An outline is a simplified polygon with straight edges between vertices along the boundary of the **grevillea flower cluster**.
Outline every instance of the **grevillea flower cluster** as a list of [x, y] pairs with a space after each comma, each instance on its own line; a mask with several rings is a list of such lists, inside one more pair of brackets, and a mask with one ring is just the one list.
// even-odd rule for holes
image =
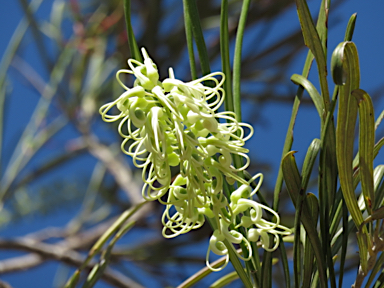
[[[163, 225], [162, 233], [164, 237], [171, 238], [201, 227], [208, 217], [215, 229], [211, 237], [207, 255], [207, 266], [214, 271], [222, 269], [229, 261], [229, 249], [235, 249], [233, 245], [243, 243], [249, 251], [246, 260], [241, 254], [237, 256], [248, 261], [252, 256], [250, 241], [259, 241], [265, 250], [275, 250], [279, 244], [278, 234], [288, 235], [292, 232], [287, 228], [279, 224], [280, 220], [279, 215], [271, 209], [251, 199], [261, 185], [263, 176], [259, 173], [247, 182], [238, 174], [249, 166], [250, 161], [244, 144], [253, 134], [252, 125], [237, 122], [234, 112], [217, 112], [224, 99], [224, 91], [222, 87], [224, 80], [224, 74], [220, 72], [212, 73], [196, 80], [185, 83], [175, 78], [172, 68], [169, 72], [169, 78], [160, 82], [157, 68], [143, 47], [144, 64], [132, 59], [127, 60], [130, 70], [124, 69], [117, 71], [117, 81], [126, 91], [117, 99], [100, 107], [100, 113], [104, 121], [109, 122], [119, 121], [118, 131], [123, 139], [121, 146], [123, 152], [132, 157], [134, 166], [142, 169], [142, 178], [143, 182], [142, 195], [146, 200], [157, 200], [166, 206], [161, 221]], [[209, 263], [209, 252], [226, 256], [225, 264], [219, 268], [213, 268]], [[128, 88], [120, 79], [120, 74], [134, 74], [136, 78], [133, 88]], [[238, 169], [232, 165], [232, 156], [242, 157], [244, 165]], [[229, 195], [224, 194], [223, 188], [226, 183], [238, 188]], [[269, 211], [277, 221], [271, 222], [262, 218], [263, 210]], [[170, 167], [178, 167], [179, 172], [173, 180]], [[254, 190], [249, 184], [257, 180], [258, 184]], [[274, 242], [270, 243], [269, 234], [274, 235]], [[237, 231], [243, 226], [243, 234]], [[245, 128], [250, 131], [246, 136]]]

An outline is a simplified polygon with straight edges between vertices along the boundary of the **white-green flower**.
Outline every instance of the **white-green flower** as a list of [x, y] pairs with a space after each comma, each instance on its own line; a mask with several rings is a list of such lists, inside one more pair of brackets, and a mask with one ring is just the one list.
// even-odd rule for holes
[[[223, 241], [227, 240], [235, 251], [234, 244], [244, 243], [249, 251], [247, 258], [239, 257], [248, 261], [252, 255], [250, 241], [261, 241], [262, 246], [268, 250], [275, 249], [279, 243], [279, 234], [286, 235], [291, 233], [289, 229], [279, 224], [279, 216], [275, 211], [252, 200], [252, 196], [258, 191], [262, 181], [262, 174], [257, 174], [248, 182], [237, 174], [249, 167], [248, 149], [244, 148], [244, 144], [254, 133], [251, 125], [237, 122], [234, 112], [216, 112], [224, 100], [224, 91], [222, 87], [225, 79], [223, 73], [217, 72], [189, 82], [184, 82], [175, 78], [173, 70], [169, 69], [169, 78], [160, 81], [156, 66], [143, 47], [144, 64], [132, 59], [128, 60], [130, 70], [124, 69], [117, 72], [117, 80], [126, 91], [114, 101], [103, 105], [99, 110], [104, 121], [109, 122], [119, 121], [118, 131], [123, 139], [121, 146], [123, 152], [132, 157], [135, 166], [142, 169], [143, 188], [142, 195], [147, 200], [158, 200], [166, 206], [162, 217], [163, 229], [162, 233], [164, 237], [171, 238], [201, 227], [207, 217], [218, 227], [213, 233], [207, 253], [207, 266], [216, 271], [223, 268], [213, 269], [209, 263], [210, 251], [219, 255], [226, 255], [227, 259], [224, 266], [228, 263], [229, 252]], [[133, 88], [127, 87], [119, 78], [121, 73], [133, 74], [136, 78]], [[229, 199], [223, 193], [224, 181], [238, 186]], [[238, 169], [232, 165], [232, 158], [236, 155], [242, 157], [244, 165]], [[262, 218], [262, 210], [272, 213], [277, 221], [273, 223]], [[176, 165], [180, 172], [172, 182], [171, 169]], [[250, 187], [250, 183], [259, 178], [259, 183], [254, 191]], [[245, 236], [235, 230], [242, 226], [248, 231]], [[275, 235], [275, 243], [269, 243], [269, 234]], [[213, 85], [207, 86], [207, 81]], [[244, 211], [249, 211], [248, 217]]]

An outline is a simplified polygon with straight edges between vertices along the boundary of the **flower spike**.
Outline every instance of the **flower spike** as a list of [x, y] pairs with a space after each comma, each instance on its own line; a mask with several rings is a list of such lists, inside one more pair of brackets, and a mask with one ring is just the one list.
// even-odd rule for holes
[[[211, 236], [206, 256], [206, 265], [213, 271], [221, 271], [229, 262], [229, 249], [233, 249], [239, 258], [245, 261], [250, 260], [253, 252], [250, 242], [260, 241], [263, 248], [271, 252], [279, 246], [279, 235], [289, 235], [291, 230], [281, 225], [279, 215], [270, 208], [251, 199], [259, 189], [264, 178], [260, 172], [247, 181], [239, 176], [238, 172], [243, 171], [250, 165], [248, 150], [244, 147], [245, 143], [252, 135], [254, 131], [251, 125], [238, 122], [233, 112], [217, 112], [224, 100], [225, 94], [222, 86], [225, 79], [223, 72], [216, 72], [186, 83], [176, 79], [172, 68], [169, 69], [169, 78], [159, 82], [159, 74], [156, 65], [149, 56], [146, 50], [142, 48], [144, 63], [131, 59], [127, 60], [130, 70], [122, 69], [116, 73], [117, 80], [125, 91], [115, 100], [102, 106], [99, 111], [103, 120], [107, 122], [119, 121], [118, 131], [122, 139], [121, 150], [132, 158], [134, 165], [142, 170], [143, 187], [142, 192], [143, 198], [150, 201], [157, 200], [165, 206], [161, 221], [163, 225], [162, 234], [165, 238], [172, 238], [201, 227], [207, 217], [217, 227]], [[226, 260], [222, 267], [212, 267], [209, 261], [210, 251], [216, 254], [225, 256]], [[136, 77], [133, 88], [127, 87], [120, 79], [121, 73], [132, 74]], [[238, 188], [228, 197], [223, 193], [224, 180]], [[238, 253], [234, 246], [243, 243], [248, 251], [247, 258]], [[243, 167], [235, 168], [232, 163], [233, 156], [240, 156], [243, 160]], [[272, 213], [277, 222], [271, 222], [262, 218], [263, 210]], [[180, 172], [172, 182], [171, 167], [178, 167]], [[256, 188], [252, 189], [250, 184], [259, 178]], [[241, 227], [247, 232], [242, 234], [235, 230]], [[272, 244], [268, 234], [275, 235]]]

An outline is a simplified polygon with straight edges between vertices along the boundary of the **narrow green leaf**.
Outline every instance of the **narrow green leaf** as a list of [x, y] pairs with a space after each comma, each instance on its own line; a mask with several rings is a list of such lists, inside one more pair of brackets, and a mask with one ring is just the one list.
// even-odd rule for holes
[[[331, 226], [330, 215], [330, 211], [334, 205], [334, 202], [337, 184], [337, 169], [335, 145], [336, 140], [335, 137], [335, 130], [333, 120], [326, 119], [324, 125], [322, 125], [321, 141], [322, 145], [320, 152], [318, 183], [320, 214], [320, 232], [322, 239], [323, 249], [326, 253], [326, 257], [328, 269], [328, 278], [330, 281], [332, 288], [336, 288], [336, 279], [333, 262], [333, 256], [331, 253], [331, 248], [330, 244], [331, 240], [329, 227]], [[327, 120], [330, 121], [327, 131], [325, 131], [327, 123]]]
[[[383, 137], [375, 144], [373, 152], [374, 160], [378, 154], [379, 153], [381, 148], [384, 146], [384, 137]], [[358, 176], [358, 182], [360, 181], [360, 175], [359, 170], [360, 172], [359, 165], [359, 161], [358, 152], [353, 162], [353, 168], [355, 171], [354, 176], [355, 178], [355, 175]], [[355, 185], [356, 187], [358, 183]]]
[[342, 287], [344, 276], [344, 270], [348, 244], [348, 210], [346, 205], [344, 199], [342, 199], [342, 230], [341, 247], [340, 264], [339, 287]]
[[87, 279], [85, 281], [82, 286], [82, 288], [92, 288], [97, 282], [101, 277], [107, 265], [107, 262], [100, 262], [102, 263], [98, 263], [93, 267], [88, 275]]
[[68, 287], [73, 288], [77, 286], [75, 285], [79, 282], [81, 273], [79, 272], [81, 271], [76, 270], [72, 277], [70, 278], [69, 278], [64, 287]]
[[[212, 273], [213, 271], [211, 270], [206, 266], [191, 276], [179, 285], [178, 284], [177, 288], [187, 288], [191, 287], [196, 284], [201, 280]], [[220, 258], [210, 265], [214, 268], [218, 268], [222, 266], [225, 262], [226, 260], [226, 256]]]
[[100, 251], [103, 246], [114, 233], [135, 213], [145, 204], [149, 202], [145, 201], [144, 201], [129, 209], [122, 213], [119, 217], [109, 228], [98, 240], [89, 251], [89, 256], [93, 257], [94, 255]]
[[373, 153], [375, 141], [374, 116], [374, 111], [371, 98], [364, 90], [358, 89], [351, 92], [358, 102], [359, 120], [359, 163], [361, 179], [361, 184], [365, 202], [368, 213], [371, 214], [372, 208], [375, 206], [373, 172], [373, 165], [374, 155]]
[[311, 98], [318, 112], [319, 116], [322, 121], [326, 119], [324, 117], [325, 113], [323, 100], [321, 96], [314, 85], [305, 77], [301, 75], [297, 74], [293, 74], [291, 77], [291, 81], [296, 85], [300, 85], [307, 91]]
[[89, 274], [85, 282], [82, 287], [85, 288], [92, 288], [102, 276], [105, 270], [110, 262], [110, 258], [112, 251], [112, 250], [119, 239], [124, 235], [135, 225], [135, 221], [130, 221], [122, 227], [120, 229], [112, 239], [103, 253], [101, 258], [100, 259], [99, 263], [97, 263]]
[[[336, 141], [336, 154], [339, 173], [340, 184], [345, 201], [352, 218], [357, 228], [360, 229], [363, 219], [362, 213], [359, 208], [357, 200], [354, 192], [355, 190], [353, 178], [353, 146], [358, 104], [356, 98], [350, 93], [359, 88], [360, 82], [360, 73], [357, 49], [353, 42], [342, 42], [337, 46], [332, 55], [331, 64], [334, 82], [339, 86], [339, 104], [337, 120]], [[361, 230], [357, 233], [360, 257], [360, 265], [364, 273], [367, 273], [368, 265], [368, 254], [369, 246], [368, 233], [364, 225]]]
[[227, 248], [229, 253], [229, 257], [232, 264], [243, 283], [246, 288], [252, 288], [252, 283], [251, 285], [250, 279], [247, 275], [236, 253], [233, 248], [232, 244], [227, 241], [229, 240], [225, 240], [224, 243]]
[[323, 51], [325, 56], [327, 55], [327, 49], [328, 29], [328, 19], [329, 9], [331, 1], [329, 0], [322, 0], [319, 11], [317, 25], [316, 24], [316, 29], [320, 38], [321, 43]]
[[[237, 275], [236, 270], [225, 275], [210, 285], [209, 288], [220, 288], [225, 286], [231, 283], [239, 278], [238, 273]], [[273, 260], [272, 258], [272, 265], [275, 265], [277, 262], [278, 264], [278, 259], [274, 258]], [[188, 287], [186, 286], [178, 286], [177, 288]]]
[[383, 110], [378, 117], [375, 122], [375, 129], [376, 131], [381, 122], [384, 118], [384, 110]]
[[307, 151], [306, 157], [305, 157], [302, 169], [302, 174], [301, 172], [302, 178], [302, 182], [301, 187], [304, 192], [306, 191], [315, 162], [318, 154], [320, 150], [320, 147], [321, 143], [319, 139], [314, 139], [311, 143]]
[[[332, 255], [336, 255], [342, 247], [344, 239], [344, 236], [342, 237], [339, 236], [345, 231], [346, 231], [346, 239], [348, 239], [348, 237], [352, 231], [356, 232], [356, 227], [353, 221], [350, 217], [347, 216], [347, 225], [346, 229], [342, 228], [337, 232], [335, 237], [332, 240], [331, 245], [332, 251]], [[343, 212], [344, 214], [344, 210], [342, 210]], [[348, 211], [348, 210], [349, 209], [345, 210]]]
[[[330, 153], [327, 153], [326, 158], [327, 164], [324, 166], [322, 166], [323, 170], [322, 173], [323, 175], [327, 174], [326, 178], [328, 183], [325, 188], [328, 193], [328, 202], [332, 205], [332, 209], [330, 214], [331, 226], [332, 228], [330, 234], [332, 238], [336, 230], [339, 222], [341, 218], [342, 204], [341, 189], [336, 193], [336, 184], [338, 180], [338, 175], [336, 159], [335, 142], [335, 129], [333, 123], [334, 111], [336, 107], [337, 98], [339, 91], [339, 87], [340, 86], [336, 85], [333, 94], [330, 109], [327, 114], [324, 126], [322, 129], [321, 139], [326, 143], [327, 148]], [[347, 26], [345, 34], [344, 41], [351, 41], [353, 35], [356, 19], [356, 14], [353, 14], [350, 18]], [[327, 131], [330, 129], [334, 130], [331, 132]], [[353, 167], [356, 167], [354, 162]], [[333, 178], [328, 176], [332, 175]], [[331, 137], [333, 139], [327, 139]]]
[[142, 56], [138, 47], [133, 30], [131, 20], [131, 1], [129, 0], [124, 0], [124, 10], [126, 26], [128, 39], [128, 43], [130, 48], [131, 56], [133, 58], [140, 62], [143, 62]]
[[[306, 279], [302, 275], [305, 270], [302, 271], [302, 260], [300, 256], [300, 238], [300, 231], [301, 225], [300, 225], [302, 214], [302, 205], [304, 200], [306, 196], [306, 190], [310, 177], [312, 170], [320, 148], [320, 139], [314, 139], [308, 149], [304, 162], [302, 170], [302, 181], [301, 186], [300, 193], [298, 197], [296, 205], [295, 222], [295, 227], [294, 252], [294, 267], [295, 283], [295, 287], [300, 287], [300, 283], [301, 279]], [[308, 272], [312, 273], [312, 270]]]
[[228, 20], [228, 0], [222, 0], [221, 11], [220, 34], [220, 51], [221, 55], [222, 71], [225, 75], [225, 81], [223, 86], [225, 93], [225, 111], [234, 111], [234, 106], [232, 92], [232, 82], [230, 62], [229, 47], [229, 43]]
[[240, 277], [238, 275], [235, 270], [234, 272], [231, 272], [217, 280], [208, 287], [211, 288], [220, 288], [231, 283]]
[[[321, 286], [322, 288], [327, 287], [327, 278], [325, 270], [324, 253], [322, 250], [322, 246], [316, 228], [316, 226], [312, 218], [311, 212], [309, 207], [307, 201], [303, 201], [302, 211], [302, 215], [301, 220], [307, 233], [310, 242], [314, 251], [318, 265]], [[298, 170], [294, 156], [295, 151], [291, 151], [283, 158], [281, 166], [283, 175], [289, 194], [294, 205], [297, 210], [297, 200], [300, 194], [302, 180]]]
[[379, 208], [382, 204], [384, 197], [384, 183], [383, 179], [384, 175], [384, 165], [380, 165], [376, 167], [374, 171], [374, 186], [375, 200], [375, 204], [373, 208], [375, 209]]
[[[314, 265], [314, 251], [310, 242], [311, 241], [305, 241], [304, 249], [303, 272], [303, 281], [301, 287], [310, 287], [311, 282], [313, 277], [312, 276]], [[317, 197], [313, 194], [309, 192], [306, 196], [309, 207], [311, 212], [312, 218], [316, 225], [319, 214], [319, 205]]]
[[351, 41], [352, 39], [355, 27], [356, 20], [357, 16], [357, 13], [355, 13], [350, 17], [349, 21], [347, 25], [346, 31], [344, 39], [344, 41]]
[[359, 88], [360, 77], [358, 56], [355, 44], [351, 42], [342, 42], [336, 48], [333, 53], [331, 62], [332, 70], [332, 75], [335, 82], [339, 87], [339, 102], [336, 135], [336, 148], [337, 164], [339, 171], [340, 185], [348, 208], [357, 228], [363, 221], [362, 214], [358, 206], [356, 197], [354, 192], [352, 163], [353, 159], [353, 147], [355, 126], [357, 117], [357, 100], [351, 94], [352, 91]]
[[[290, 121], [287, 130], [281, 158], [282, 160], [285, 156], [291, 149], [293, 141], [293, 131], [301, 100], [304, 91], [303, 87], [299, 86], [295, 95]], [[281, 189], [282, 189], [283, 181], [282, 169], [280, 167], [274, 189], [273, 210], [278, 211], [279, 202]], [[324, 9], [320, 9], [316, 28], [319, 30], [322, 29], [326, 32], [326, 16], [327, 12], [325, 10], [326, 4], [329, 5], [329, 0], [322, 0], [321, 5]], [[303, 67], [302, 76], [308, 77], [309, 73], [314, 57], [310, 49], [309, 50]], [[322, 46], [326, 46], [326, 38], [322, 38], [321, 40], [324, 45]], [[325, 35], [322, 32], [321, 35]]]
[[85, 269], [95, 255], [100, 252], [105, 243], [122, 227], [126, 227], [125, 222], [145, 204], [149, 201], [143, 201], [135, 206], [123, 212], [119, 217], [98, 240], [93, 246], [88, 253], [87, 257], [79, 268], [75, 272], [64, 287], [67, 288], [74, 288], [76, 284], [75, 278], [78, 277], [82, 270]]
[[[270, 271], [272, 271], [272, 253], [264, 250], [263, 257], [263, 262], [261, 268], [261, 273], [262, 277], [260, 282], [260, 286], [262, 287], [271, 288], [272, 286], [272, 279]], [[272, 237], [270, 234], [270, 239], [272, 239]], [[270, 240], [270, 243], [272, 243], [272, 240]]]
[[[227, 111], [234, 111], [236, 115], [237, 120], [241, 122], [241, 107], [240, 84], [242, 46], [244, 33], [248, 11], [250, 3], [250, 0], [244, 0], [243, 3], [238, 26], [236, 35], [233, 70], [233, 95], [231, 92], [231, 74], [229, 54], [228, 15], [228, 2], [224, 0], [222, 1], [220, 37], [220, 45], [222, 56], [222, 61], [223, 71], [228, 78], [226, 78], [224, 86], [226, 92], [227, 92], [225, 104]], [[258, 257], [258, 251], [253, 248], [253, 260], [246, 263], [248, 272], [255, 269], [257, 274], [253, 274], [255, 280], [256, 282], [258, 277], [260, 280], [260, 269], [257, 269]], [[271, 255], [267, 256], [268, 251], [265, 251], [264, 256], [264, 264], [261, 270], [262, 278], [261, 276], [261, 281], [270, 281], [271, 277], [269, 273], [263, 275], [263, 271], [271, 271], [267, 268], [271, 265]], [[236, 155], [233, 158], [234, 166], [238, 168], [243, 166], [243, 159]], [[243, 173], [241, 171], [238, 176], [243, 177]], [[270, 287], [267, 283], [265, 287]]]
[[382, 147], [383, 147], [384, 143], [384, 137], [382, 138], [375, 144], [374, 151], [374, 157], [376, 158], [377, 155]]
[[280, 244], [278, 249], [280, 250], [281, 260], [283, 271], [284, 271], [285, 285], [286, 288], [290, 288], [291, 287], [290, 274], [288, 260], [287, 253], [286, 251], [284, 238], [279, 235], [280, 239]]
[[295, 234], [293, 245], [293, 258], [294, 278], [295, 288], [299, 288], [302, 277], [302, 268], [301, 247], [301, 218], [302, 206], [305, 195], [302, 189], [300, 191], [299, 198], [297, 201], [296, 208], [294, 224], [294, 236]]
[[[320, 83], [321, 90], [323, 97], [323, 102], [327, 112], [329, 108], [329, 93], [327, 79], [327, 72], [326, 55], [320, 37], [316, 28], [314, 24], [306, 0], [296, 0], [296, 5], [301, 27], [303, 34], [305, 45], [310, 49], [314, 56], [317, 64]], [[322, 5], [327, 5], [328, 7], [328, 2], [325, 3], [323, 0]], [[327, 7], [323, 6], [323, 9], [327, 9]]]
[[234, 111], [237, 117], [237, 121], [241, 121], [241, 92], [240, 88], [241, 80], [241, 61], [242, 49], [243, 39], [246, 21], [249, 8], [251, 0], [244, 0], [243, 3], [237, 31], [236, 35], [235, 50], [234, 54], [233, 75], [233, 93]]
[[[342, 193], [340, 189], [336, 194], [335, 191], [336, 186], [333, 184], [337, 182], [337, 177], [338, 171], [334, 168], [337, 167], [335, 146], [335, 134], [333, 122], [334, 108], [335, 110], [337, 97], [339, 90], [339, 86], [336, 85], [334, 89], [330, 110], [328, 112], [322, 132], [322, 136], [321, 139], [326, 143], [327, 149], [331, 153], [327, 153], [326, 158], [327, 165], [321, 164], [322, 168], [322, 174], [325, 175], [328, 181], [327, 187], [324, 187], [328, 193], [329, 203], [333, 204], [330, 216], [331, 224], [330, 235], [331, 239], [335, 234], [339, 225], [339, 221], [343, 216], [343, 231], [346, 231], [348, 223], [348, 211], [342, 198]], [[343, 269], [347, 250], [348, 233], [344, 232], [342, 238], [342, 250], [340, 258], [340, 264], [339, 287], [342, 287], [343, 277]], [[344, 41], [351, 41], [353, 36], [357, 16], [355, 12], [350, 18], [345, 33]], [[327, 131], [332, 128], [332, 133]], [[337, 197], [333, 197], [335, 193]], [[331, 179], [333, 175], [334, 179]], [[331, 139], [329, 139], [331, 135]]]
[[321, 22], [319, 18], [317, 29], [315, 28], [306, 0], [296, 0], [296, 4], [305, 44], [309, 47], [315, 58], [317, 65], [323, 104], [325, 111], [321, 113], [322, 133], [321, 139], [322, 143], [322, 148], [320, 153], [319, 172], [319, 182], [320, 218], [320, 226], [323, 248], [327, 253], [327, 260], [329, 269], [329, 273], [328, 277], [330, 281], [331, 287], [336, 288], [335, 276], [332, 259], [329, 247], [329, 210], [332, 206], [336, 187], [336, 177], [337, 173], [336, 169], [334, 144], [335, 142], [333, 120], [330, 113], [333, 107], [330, 103], [327, 79], [327, 31], [328, 13], [330, 1], [323, 1], [320, 8]]
[[184, 4], [184, 21], [186, 37], [187, 42], [187, 46], [189, 58], [191, 73], [191, 77], [193, 80], [197, 79], [197, 73], [196, 69], [194, 53], [193, 42], [193, 36], [192, 25], [189, 13], [188, 13], [186, 4], [185, 6]]
[[183, 0], [184, 10], [186, 14], [188, 14], [191, 27], [194, 37], [199, 56], [202, 74], [205, 75], [210, 73], [210, 68], [208, 54], [200, 22], [200, 19], [197, 7], [196, 0]]

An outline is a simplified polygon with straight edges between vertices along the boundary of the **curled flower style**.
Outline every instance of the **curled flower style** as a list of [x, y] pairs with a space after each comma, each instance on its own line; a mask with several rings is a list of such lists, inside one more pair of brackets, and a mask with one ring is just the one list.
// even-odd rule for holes
[[[257, 174], [249, 182], [239, 176], [239, 172], [246, 170], [250, 163], [245, 143], [254, 133], [251, 125], [238, 122], [233, 112], [217, 112], [224, 100], [224, 91], [222, 87], [225, 79], [223, 72], [216, 72], [189, 82], [184, 82], [175, 78], [173, 70], [169, 68], [169, 78], [160, 81], [157, 67], [143, 47], [144, 64], [132, 59], [128, 60], [129, 69], [120, 69], [116, 75], [117, 80], [125, 90], [116, 100], [102, 106], [99, 111], [104, 121], [109, 122], [119, 121], [118, 131], [122, 139], [121, 148], [124, 153], [132, 157], [134, 165], [142, 170], [143, 187], [142, 192], [143, 198], [150, 201], [157, 200], [166, 206], [162, 216], [163, 236], [167, 238], [175, 237], [201, 227], [207, 218], [217, 227], [212, 235], [207, 253], [207, 265], [213, 272], [223, 268], [213, 268], [209, 263], [209, 255], [211, 251], [218, 255], [226, 255], [225, 267], [229, 260], [229, 249], [237, 250], [233, 246], [243, 243], [248, 251], [247, 257], [237, 254], [242, 260], [249, 260], [252, 256], [250, 241], [260, 241], [263, 248], [267, 250], [274, 250], [279, 244], [279, 235], [286, 235], [291, 233], [289, 229], [281, 225], [279, 215], [268, 207], [253, 201], [252, 197], [259, 189], [263, 178], [262, 174]], [[132, 88], [127, 87], [120, 78], [121, 74], [133, 74], [136, 78]], [[224, 181], [237, 188], [228, 199], [223, 191]], [[243, 166], [236, 168], [231, 164], [233, 156], [243, 158]], [[270, 222], [262, 218], [263, 210], [273, 214], [277, 222]], [[178, 167], [180, 172], [172, 182], [171, 167]], [[249, 184], [259, 178], [258, 186], [253, 191]], [[248, 233], [241, 234], [237, 229], [242, 226]], [[270, 243], [269, 233], [275, 236], [274, 243]]]
[[[252, 177], [246, 184], [242, 184], [239, 188], [232, 192], [230, 199], [230, 203], [228, 206], [229, 215], [220, 215], [220, 228], [211, 237], [209, 249], [208, 248], [206, 259], [207, 266], [214, 271], [218, 271], [222, 269], [227, 265], [226, 261], [222, 267], [214, 268], [209, 264], [209, 252], [211, 251], [218, 255], [225, 255], [229, 258], [228, 249], [232, 249], [242, 260], [249, 260], [252, 256], [252, 252], [250, 242], [255, 242], [259, 241], [262, 247], [268, 251], [273, 251], [278, 247], [280, 239], [278, 235], [289, 235], [293, 232], [288, 228], [280, 224], [280, 216], [272, 209], [251, 199], [254, 194], [259, 190], [263, 180], [263, 175], [260, 173]], [[243, 242], [247, 248], [249, 255], [245, 258], [237, 252], [233, 245]], [[262, 218], [263, 210], [272, 214], [277, 222], [268, 221]], [[247, 232], [244, 236], [231, 227], [231, 223], [235, 229], [244, 227]], [[229, 248], [223, 249], [217, 252], [217, 247], [223, 247], [224, 240], [228, 240]], [[254, 189], [250, 188], [250, 183], [254, 182], [257, 178], [259, 181]], [[270, 239], [269, 234], [274, 236], [274, 241]], [[249, 216], [245, 215], [244, 211], [249, 211]], [[231, 220], [229, 223], [224, 223], [225, 219]]]

